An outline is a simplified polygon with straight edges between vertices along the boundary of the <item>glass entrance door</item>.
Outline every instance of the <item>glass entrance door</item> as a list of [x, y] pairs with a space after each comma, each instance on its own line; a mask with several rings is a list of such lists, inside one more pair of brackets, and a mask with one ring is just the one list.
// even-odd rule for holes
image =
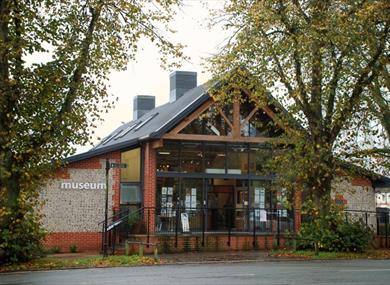
[[208, 179], [206, 188], [207, 194], [207, 207], [206, 229], [209, 231], [226, 231], [228, 228], [233, 226], [234, 219], [230, 213], [234, 208], [234, 180], [214, 179]]

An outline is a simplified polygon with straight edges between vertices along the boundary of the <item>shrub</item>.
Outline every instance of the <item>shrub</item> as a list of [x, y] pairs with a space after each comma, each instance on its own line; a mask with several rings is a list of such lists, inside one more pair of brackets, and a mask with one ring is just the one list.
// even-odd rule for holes
[[301, 228], [297, 236], [297, 247], [301, 249], [315, 249], [315, 245], [317, 244], [319, 250], [328, 251], [357, 252], [361, 252], [367, 249], [373, 237], [373, 234], [370, 228], [366, 226], [360, 221], [345, 221], [343, 218], [342, 212], [333, 210], [325, 216], [321, 216], [314, 219], [310, 219], [302, 224]]
[[131, 213], [128, 217], [128, 224], [130, 227], [133, 226], [138, 223], [141, 219], [138, 213]]
[[34, 214], [33, 210], [21, 210], [17, 212], [8, 211], [3, 208], [0, 211], [0, 223], [8, 224], [8, 226], [3, 228], [0, 233], [0, 263], [17, 263], [30, 260], [35, 257], [41, 256], [43, 253], [42, 241], [44, 237], [45, 233], [40, 226], [39, 217]]
[[71, 245], [70, 245], [69, 249], [71, 253], [75, 253], [78, 252], [78, 248], [77, 245], [73, 244]]
[[54, 246], [49, 249], [47, 251], [48, 254], [56, 254], [61, 252], [60, 248], [58, 247], [60, 246]]

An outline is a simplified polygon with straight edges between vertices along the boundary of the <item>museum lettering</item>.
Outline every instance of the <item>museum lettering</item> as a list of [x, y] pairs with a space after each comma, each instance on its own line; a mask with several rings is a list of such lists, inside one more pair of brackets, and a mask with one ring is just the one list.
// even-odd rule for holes
[[105, 189], [105, 185], [104, 183], [100, 183], [86, 182], [85, 183], [81, 182], [63, 182], [61, 183], [60, 184], [60, 189], [71, 189], [90, 190], [88, 189], [95, 190], [101, 190]]

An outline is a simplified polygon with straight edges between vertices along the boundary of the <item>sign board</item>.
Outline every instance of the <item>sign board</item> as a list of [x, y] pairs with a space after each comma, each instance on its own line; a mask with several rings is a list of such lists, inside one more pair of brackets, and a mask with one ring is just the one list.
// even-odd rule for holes
[[189, 222], [188, 214], [186, 213], [181, 213], [182, 230], [184, 232], [188, 232], [190, 231]]
[[123, 163], [110, 163], [110, 168], [127, 168], [127, 164]]

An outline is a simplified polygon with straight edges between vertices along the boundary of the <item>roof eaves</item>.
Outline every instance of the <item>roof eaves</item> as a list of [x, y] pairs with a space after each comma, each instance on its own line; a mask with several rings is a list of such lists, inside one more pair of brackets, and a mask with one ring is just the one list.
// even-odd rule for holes
[[107, 153], [114, 151], [121, 150], [135, 146], [139, 144], [139, 140], [137, 139], [132, 139], [134, 140], [127, 141], [109, 146], [91, 150], [80, 154], [75, 155], [65, 158], [65, 162], [68, 163], [77, 162], [82, 160], [87, 159]]
[[373, 180], [373, 187], [376, 188], [390, 188], [390, 178], [385, 176], [382, 176], [382, 175], [377, 178]]

